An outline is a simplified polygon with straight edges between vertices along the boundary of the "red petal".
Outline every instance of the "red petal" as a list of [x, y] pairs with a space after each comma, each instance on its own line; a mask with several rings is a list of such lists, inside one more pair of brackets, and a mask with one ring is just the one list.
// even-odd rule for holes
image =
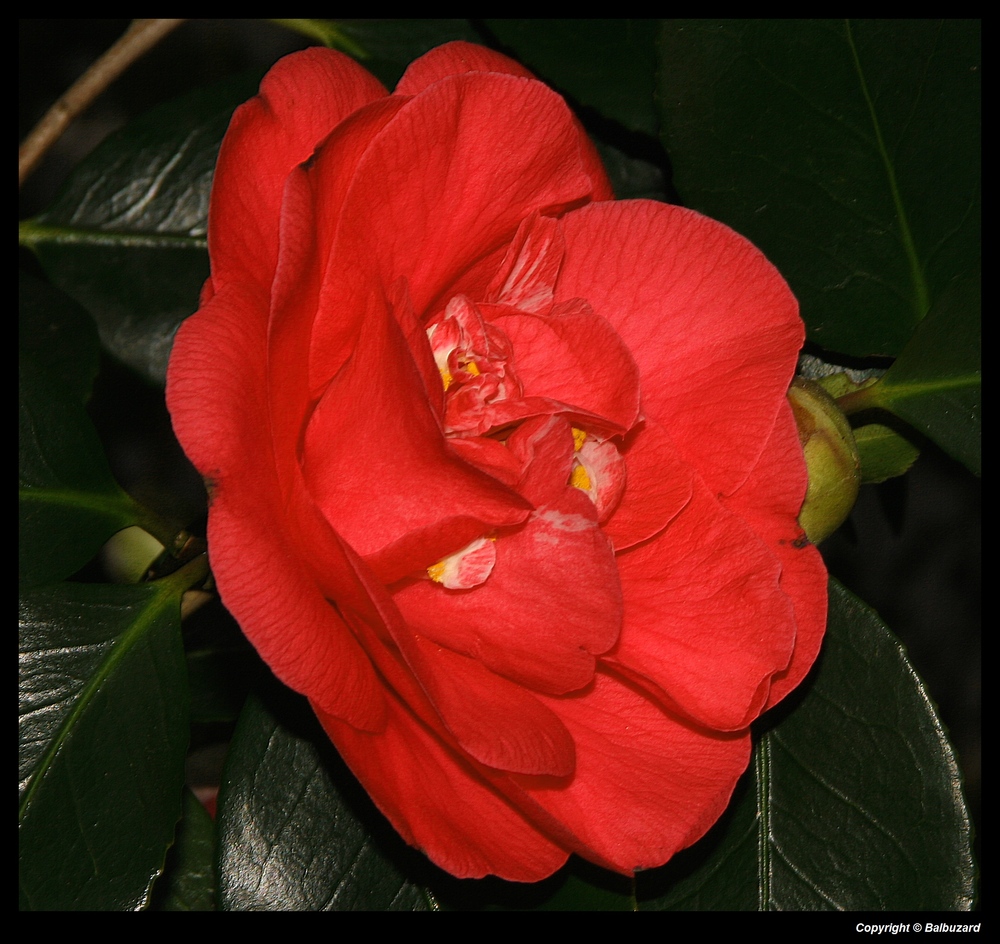
[[[460, 41], [456, 41], [433, 49], [410, 65], [397, 85], [394, 94], [415, 94], [424, 90], [434, 83], [449, 76], [470, 72], [492, 72], [533, 79], [533, 75], [520, 64], [509, 58], [480, 46]], [[573, 123], [577, 130], [577, 141], [581, 160], [592, 181], [594, 200], [612, 200], [614, 196], [602, 163], [593, 145], [575, 117]]]
[[340, 122], [364, 104], [386, 95], [384, 87], [369, 73], [341, 52], [315, 47], [287, 56], [274, 65], [261, 84], [260, 94], [236, 110], [220, 151], [213, 184], [209, 229], [209, 243], [215, 289], [230, 281], [248, 280], [267, 288], [273, 273], [277, 255], [279, 209], [286, 177], [291, 169], [309, 157], [321, 139]]
[[772, 676], [788, 667], [795, 639], [795, 620], [789, 600], [779, 587], [780, 568], [777, 559], [741, 520], [725, 510], [695, 477], [692, 499], [657, 538], [617, 555], [626, 610], [619, 644], [607, 659], [636, 676], [649, 678], [680, 712], [715, 730], [738, 730], [747, 726], [765, 708]]
[[423, 391], [423, 381], [401, 331], [383, 299], [373, 293], [362, 310], [360, 333], [351, 357], [331, 383], [312, 416], [305, 437], [303, 466], [308, 488], [332, 525], [388, 584], [423, 569], [497, 527], [515, 524], [524, 519], [530, 506], [515, 493], [487, 475], [462, 462], [448, 446]]
[[528, 476], [525, 494], [539, 505], [527, 522], [515, 531], [501, 533], [496, 541], [497, 561], [487, 582], [470, 591], [450, 592], [424, 579], [401, 585], [394, 596], [408, 624], [416, 631], [446, 647], [476, 658], [499, 675], [540, 691], [560, 693], [581, 688], [592, 679], [596, 656], [615, 644], [622, 606], [612, 548], [596, 523], [596, 512], [589, 498], [577, 489], [557, 484], [568, 480], [572, 454], [572, 441], [566, 421], [556, 418], [536, 421], [544, 430], [555, 423], [565, 429], [564, 456], [555, 485], [547, 471], [558, 458], [544, 454], [552, 448], [553, 436], [537, 435], [536, 466]]
[[394, 94], [413, 95], [423, 91], [436, 82], [453, 75], [469, 72], [493, 72], [533, 79], [533, 74], [514, 60], [481, 46], [461, 41], [456, 41], [436, 47], [410, 64], [397, 85]]
[[826, 625], [828, 594], [826, 568], [818, 549], [809, 543], [797, 522], [797, 516], [805, 493], [807, 476], [795, 422], [790, 409], [781, 410], [770, 440], [751, 476], [738, 491], [724, 501], [726, 505], [746, 520], [761, 536], [782, 564], [780, 585], [793, 605], [797, 630], [792, 664], [772, 681], [767, 707], [774, 705], [799, 684], [814, 663], [820, 648]]
[[[264, 316], [256, 316], [264, 301], [250, 290], [230, 284], [183, 324], [175, 341], [168, 374], [167, 398], [176, 434], [210, 487], [209, 538], [213, 572], [222, 600], [277, 676], [292, 688], [312, 696], [352, 725], [376, 731], [385, 723], [385, 705], [381, 687], [363, 650], [325, 597], [316, 578], [310, 546], [291, 528], [272, 456], [265, 395]], [[336, 585], [337, 573], [329, 573], [326, 580]], [[350, 581], [354, 576], [342, 571], [341, 580]]]
[[485, 302], [517, 309], [523, 313], [546, 314], [551, 308], [555, 284], [562, 261], [564, 249], [559, 221], [533, 213], [520, 226], [484, 296]]
[[511, 777], [544, 809], [576, 834], [578, 844], [573, 849], [588, 858], [606, 862], [624, 873], [658, 866], [703, 836], [725, 809], [738, 779], [745, 769], [750, 755], [750, 738], [746, 730], [732, 735], [709, 734], [672, 717], [614, 675], [598, 672], [592, 687], [578, 695], [548, 700], [570, 732], [577, 747], [576, 773], [568, 780], [546, 782], [520, 776]]
[[639, 408], [639, 375], [635, 362], [613, 328], [581, 301], [558, 305], [549, 315], [535, 315], [501, 311], [489, 319], [507, 334], [514, 347], [514, 365], [527, 397], [548, 398], [605, 418], [615, 427], [627, 430], [635, 423]]
[[373, 736], [331, 717], [316, 705], [317, 714], [337, 748], [385, 816], [407, 842], [423, 850], [435, 863], [460, 878], [479, 878], [491, 873], [515, 881], [536, 881], [548, 876], [566, 862], [567, 851], [547, 836], [496, 789], [476, 763], [466, 757], [434, 715], [408, 669], [363, 626], [358, 627], [386, 685], [388, 720], [385, 730]]
[[442, 718], [461, 746], [471, 757], [491, 767], [523, 773], [563, 776], [573, 771], [574, 749], [572, 740], [556, 714], [525, 689], [496, 675], [477, 661], [437, 645], [418, 635], [403, 642], [404, 655]]
[[639, 365], [644, 412], [668, 430], [683, 457], [702, 474], [713, 493], [730, 494], [745, 480], [761, 455], [793, 374], [804, 331], [795, 300], [781, 276], [756, 248], [725, 226], [685, 209], [644, 200], [586, 206], [563, 218], [566, 254], [556, 291], [557, 300], [582, 297], [617, 330]]
[[[358, 165], [379, 133], [405, 103], [403, 98], [391, 97], [380, 100], [360, 109], [339, 125], [320, 146], [303, 173], [307, 182], [309, 211], [304, 215], [309, 218], [315, 244], [319, 248], [313, 268], [301, 270], [320, 285], [318, 296], [309, 311], [309, 388], [314, 398], [318, 398], [327, 384], [350, 354], [358, 329], [359, 317], [363, 309], [355, 310], [345, 303], [341, 281], [343, 274], [333, 251], [343, 220], [342, 211]], [[393, 286], [381, 287], [389, 293]]]
[[[554, 210], [589, 198], [594, 185], [581, 164], [577, 129], [565, 102], [541, 84], [507, 75], [478, 73], [447, 77], [409, 100], [375, 138], [359, 164], [345, 205], [337, 260], [350, 259], [376, 284], [390, 286], [405, 276], [416, 312], [425, 319], [435, 299], [442, 308], [463, 274], [488, 254], [507, 247], [522, 220], [534, 211]], [[340, 316], [337, 309], [319, 318]], [[494, 108], [498, 100], [504, 101], [504, 109]]]
[[691, 496], [693, 471], [678, 455], [676, 447], [662, 428], [650, 419], [626, 437], [622, 450], [626, 465], [626, 490], [617, 508], [603, 527], [617, 553], [660, 533], [688, 502]]

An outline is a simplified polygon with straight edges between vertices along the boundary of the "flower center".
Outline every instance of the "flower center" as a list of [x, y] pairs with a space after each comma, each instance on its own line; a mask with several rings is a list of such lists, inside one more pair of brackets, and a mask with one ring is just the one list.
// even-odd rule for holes
[[[498, 459], [497, 452], [504, 456], [499, 465], [510, 463], [514, 481], [528, 469], [516, 470], [519, 462], [534, 463], [531, 448], [519, 459], [520, 449], [505, 450], [510, 433], [528, 419], [538, 420], [547, 413], [558, 414], [575, 412], [570, 406], [550, 397], [526, 397], [513, 365], [513, 344], [503, 329], [485, 319], [479, 308], [463, 295], [450, 299], [442, 318], [426, 331], [445, 394], [444, 435], [473, 450], [487, 472], [495, 473], [488, 463]], [[599, 521], [606, 521], [617, 507], [625, 488], [625, 463], [614, 441], [574, 425], [572, 462], [567, 484], [586, 493], [596, 507]], [[482, 536], [428, 567], [425, 574], [434, 582], [450, 590], [468, 590], [485, 583], [496, 563], [495, 536]]]
[[502, 401], [521, 398], [522, 389], [510, 363], [512, 355], [510, 341], [502, 330], [484, 320], [475, 306], [463, 296], [457, 296], [449, 302], [443, 319], [428, 330], [428, 337], [446, 394], [445, 431], [447, 436], [458, 437], [481, 435], [489, 431], [493, 423], [492, 406]]

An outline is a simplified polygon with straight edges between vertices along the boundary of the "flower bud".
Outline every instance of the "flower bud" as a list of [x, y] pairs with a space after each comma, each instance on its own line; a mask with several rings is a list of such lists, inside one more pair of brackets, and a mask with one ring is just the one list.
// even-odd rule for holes
[[808, 489], [798, 520], [812, 543], [817, 544], [833, 533], [848, 516], [857, 498], [860, 482], [860, 459], [854, 436], [846, 418], [830, 395], [816, 383], [797, 376], [787, 394], [795, 417], [808, 471]]

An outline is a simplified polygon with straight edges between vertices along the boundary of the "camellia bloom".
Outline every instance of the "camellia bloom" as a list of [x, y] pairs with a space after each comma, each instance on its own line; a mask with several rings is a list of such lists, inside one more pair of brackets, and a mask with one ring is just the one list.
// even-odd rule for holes
[[825, 622], [827, 577], [797, 523], [807, 475], [787, 393], [804, 333], [793, 295], [762, 253], [727, 228], [688, 210], [649, 201], [616, 201], [593, 147], [562, 99], [505, 56], [457, 42], [414, 61], [392, 95], [352, 60], [326, 49], [306, 49], [275, 64], [257, 96], [236, 111], [218, 158], [209, 221], [211, 273], [198, 310], [179, 330], [170, 364], [167, 395], [177, 436], [210, 488], [209, 550], [220, 596], [275, 674], [308, 699], [345, 760], [401, 835], [454, 875], [532, 881], [550, 875], [573, 853], [620, 873], [659, 865], [703, 835], [723, 811], [750, 755], [749, 724], [799, 683], [817, 656]]

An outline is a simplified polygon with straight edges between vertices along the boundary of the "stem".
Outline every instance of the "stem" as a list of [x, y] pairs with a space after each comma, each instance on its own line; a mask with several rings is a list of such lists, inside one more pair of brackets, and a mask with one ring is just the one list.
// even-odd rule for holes
[[19, 147], [19, 188], [32, 172], [45, 154], [64, 132], [71, 122], [87, 108], [124, 70], [183, 22], [183, 19], [135, 19], [123, 36], [74, 83], [60, 99], [56, 101]]
[[838, 408], [846, 417], [869, 409], [879, 408], [883, 406], [881, 395], [880, 384], [876, 383], [836, 398], [836, 404]]

